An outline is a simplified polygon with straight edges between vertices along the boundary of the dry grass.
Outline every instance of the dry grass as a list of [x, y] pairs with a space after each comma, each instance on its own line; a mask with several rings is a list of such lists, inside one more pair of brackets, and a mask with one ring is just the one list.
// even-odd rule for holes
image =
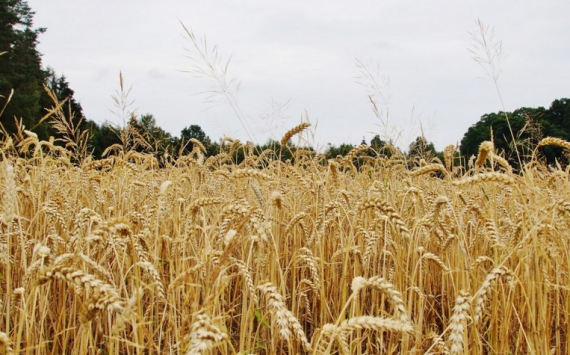
[[[476, 167], [463, 175], [450, 174], [452, 149], [446, 163], [408, 169], [401, 156], [368, 158], [358, 170], [346, 161], [323, 161], [317, 154], [298, 155], [304, 164], [278, 162], [263, 151], [261, 164], [237, 166], [225, 152], [204, 162], [198, 153], [183, 157], [171, 167], [159, 170], [148, 155], [120, 152], [101, 161], [86, 160], [77, 168], [72, 163], [73, 157], [28, 134], [5, 150], [0, 165], [0, 187], [3, 197], [0, 219], [0, 350], [10, 354], [322, 354], [423, 354], [427, 353], [478, 354], [570, 354], [570, 254], [570, 184], [567, 171], [547, 169], [535, 161], [515, 176], [504, 162], [494, 159], [491, 146], [483, 146]], [[539, 144], [569, 147], [567, 142], [550, 139]], [[303, 125], [286, 133], [284, 140], [304, 129]], [[358, 146], [353, 155], [372, 149]]]

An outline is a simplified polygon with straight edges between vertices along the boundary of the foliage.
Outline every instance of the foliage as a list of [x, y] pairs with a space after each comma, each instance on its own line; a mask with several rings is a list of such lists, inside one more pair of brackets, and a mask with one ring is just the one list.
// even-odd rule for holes
[[325, 155], [327, 159], [333, 159], [338, 157], [339, 156], [346, 156], [349, 152], [355, 148], [355, 145], [343, 143], [338, 146], [339, 147], [329, 144], [326, 151], [325, 150]]
[[43, 84], [46, 77], [46, 72], [42, 70], [40, 53], [36, 49], [39, 34], [43, 33], [46, 29], [33, 27], [33, 12], [24, 0], [1, 0], [0, 5], [0, 53], [4, 53], [0, 58], [0, 95], [6, 99], [11, 96], [10, 103], [6, 107], [0, 119], [2, 124], [9, 133], [17, 132], [15, 119], [22, 118], [22, 122], [28, 129], [33, 128], [42, 138], [47, 136], [47, 124], [35, 128], [35, 121], [40, 116], [42, 108], [40, 104], [43, 93]]
[[423, 159], [427, 162], [431, 161], [431, 160], [437, 156], [437, 154], [433, 143], [427, 141], [426, 137], [418, 136], [415, 141], [410, 144], [408, 151], [408, 157], [410, 160], [417, 159]]
[[199, 125], [194, 124], [189, 126], [182, 129], [180, 135], [180, 139], [179, 144], [183, 144], [183, 147], [179, 147], [182, 154], [187, 154], [194, 149], [194, 143], [191, 142], [190, 139], [195, 139], [199, 141], [203, 144], [206, 149], [206, 155], [209, 156], [214, 155], [218, 153], [219, 147], [217, 144], [213, 144], [211, 140], [202, 129]]
[[[461, 142], [461, 154], [467, 157], [477, 154], [480, 143], [484, 141], [493, 141], [498, 152], [503, 154], [514, 167], [520, 166], [509, 130], [505, 115], [509, 117], [512, 129], [515, 135], [517, 148], [523, 162], [528, 161], [539, 140], [545, 137], [550, 136], [567, 140], [570, 139], [570, 99], [564, 98], [553, 101], [548, 110], [543, 107], [533, 108], [520, 108], [512, 112], [503, 112], [484, 114], [479, 121], [468, 129]], [[547, 163], [552, 164], [556, 161], [567, 164], [569, 160], [562, 156], [561, 148], [549, 147], [542, 152]]]
[[[75, 99], [75, 93], [64, 75], [58, 76], [52, 68], [48, 68], [46, 72], [45, 86], [52, 91], [56, 98], [61, 102], [67, 99], [68, 103], [68, 110], [71, 114], [74, 122], [80, 121], [84, 117], [82, 105]], [[42, 101], [42, 109], [50, 106], [47, 104]], [[85, 122], [82, 128], [87, 128], [89, 123]]]
[[91, 133], [92, 139], [91, 137], [92, 154], [95, 159], [100, 159], [103, 155], [103, 153], [107, 148], [121, 143], [120, 139], [113, 128], [106, 124], [100, 125], [94, 122], [90, 121], [89, 124], [90, 125], [89, 129]]
[[137, 118], [133, 116], [129, 123], [129, 128], [137, 134], [136, 136], [141, 140], [137, 147], [138, 151], [149, 153], [160, 152], [171, 152], [173, 148], [172, 145], [173, 141], [171, 135], [159, 126], [157, 125], [156, 120], [152, 114], [143, 114]]

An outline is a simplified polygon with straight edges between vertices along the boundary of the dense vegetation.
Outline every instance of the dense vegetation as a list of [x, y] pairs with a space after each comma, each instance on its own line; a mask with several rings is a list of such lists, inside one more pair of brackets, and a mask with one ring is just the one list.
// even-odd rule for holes
[[[502, 151], [511, 164], [519, 166], [521, 162], [529, 160], [535, 147], [540, 140], [548, 136], [560, 138], [566, 140], [570, 140], [570, 99], [565, 98], [554, 100], [548, 109], [542, 107], [534, 108], [521, 108], [511, 112], [503, 112], [484, 114], [479, 121], [468, 129], [461, 142], [461, 155], [468, 157], [477, 154], [479, 145], [484, 141], [492, 140], [498, 150]], [[561, 148], [551, 147], [543, 152], [544, 159], [551, 165], [557, 160], [565, 165], [569, 162], [563, 154]], [[514, 135], [514, 141], [511, 134], [507, 120], [510, 124]]]

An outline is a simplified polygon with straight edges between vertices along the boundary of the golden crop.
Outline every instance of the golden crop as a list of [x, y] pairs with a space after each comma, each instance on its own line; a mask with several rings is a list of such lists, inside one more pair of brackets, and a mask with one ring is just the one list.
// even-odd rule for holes
[[[152, 156], [131, 152], [73, 166], [64, 150], [27, 136], [28, 158], [4, 155], [0, 164], [0, 190], [3, 194], [0, 221], [0, 349], [9, 354], [509, 354], [570, 354], [570, 227], [570, 187], [568, 171], [547, 169], [535, 161], [516, 175], [505, 160], [494, 153], [491, 144], [484, 145], [474, 168], [464, 173], [447, 160], [409, 169], [403, 155], [367, 157], [358, 169], [351, 160], [371, 148], [361, 147], [347, 158], [326, 162], [320, 154], [299, 153], [291, 163], [272, 159], [266, 151], [257, 157], [251, 148], [242, 164], [234, 163], [231, 150], [205, 160], [200, 151], [159, 168]], [[538, 145], [570, 145], [564, 141], [549, 139]], [[306, 127], [300, 126], [286, 134], [281, 143]], [[452, 149], [446, 149], [446, 160], [454, 157]]]

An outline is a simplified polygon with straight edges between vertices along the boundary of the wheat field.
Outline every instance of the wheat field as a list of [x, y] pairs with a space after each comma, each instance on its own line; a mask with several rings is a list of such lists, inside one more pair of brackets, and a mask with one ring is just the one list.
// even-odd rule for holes
[[[570, 188], [568, 170], [547, 168], [534, 159], [517, 173], [485, 142], [470, 169], [455, 167], [453, 147], [446, 149], [446, 162], [411, 162], [394, 150], [389, 158], [365, 145], [354, 149], [347, 157], [329, 161], [309, 150], [298, 150], [292, 161], [282, 162], [271, 152], [256, 152], [247, 144], [235, 143], [216, 156], [205, 159], [199, 149], [159, 168], [155, 156], [121, 150], [104, 160], [72, 163], [69, 152], [26, 131], [25, 139], [17, 143], [8, 140], [3, 143], [0, 178], [2, 197], [0, 221], [0, 350], [7, 354], [528, 354], [570, 354], [570, 254]], [[537, 148], [547, 145], [570, 146], [568, 142], [547, 138]], [[283, 144], [307, 126], [297, 126], [283, 136]], [[236, 149], [244, 149], [246, 159], [237, 165], [233, 157]]]

